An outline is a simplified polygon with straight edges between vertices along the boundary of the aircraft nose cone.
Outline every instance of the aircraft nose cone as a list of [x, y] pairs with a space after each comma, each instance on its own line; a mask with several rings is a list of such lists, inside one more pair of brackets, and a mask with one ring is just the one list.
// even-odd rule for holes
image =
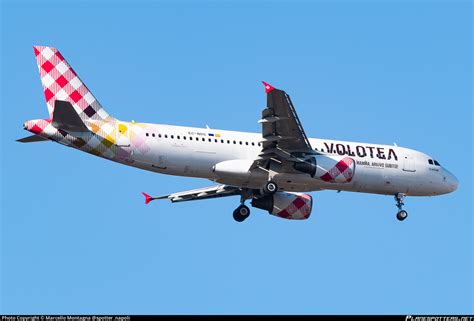
[[453, 175], [452, 175], [451, 179], [451, 183], [452, 191], [454, 191], [458, 189], [459, 183], [458, 179]]
[[453, 192], [458, 189], [459, 183], [459, 182], [455, 175], [446, 170], [445, 170], [446, 184], [449, 190], [449, 192]]

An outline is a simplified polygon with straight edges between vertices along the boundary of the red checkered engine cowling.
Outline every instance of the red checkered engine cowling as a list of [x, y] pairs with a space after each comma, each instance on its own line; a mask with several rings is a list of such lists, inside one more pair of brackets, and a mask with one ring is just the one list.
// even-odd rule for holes
[[273, 208], [270, 213], [271, 214], [282, 218], [296, 220], [301, 220], [309, 218], [312, 210], [312, 198], [310, 195], [302, 193], [296, 193], [278, 192], [273, 195]]
[[316, 162], [318, 166], [315, 178], [318, 178], [325, 182], [330, 183], [347, 183], [351, 182], [354, 176], [355, 168], [355, 162], [352, 158], [343, 156], [333, 156], [321, 155], [316, 157]]

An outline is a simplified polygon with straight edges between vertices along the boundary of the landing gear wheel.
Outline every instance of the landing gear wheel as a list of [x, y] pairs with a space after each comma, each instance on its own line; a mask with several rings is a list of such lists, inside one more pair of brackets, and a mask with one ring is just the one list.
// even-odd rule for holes
[[402, 193], [398, 193], [393, 197], [395, 197], [396, 203], [396, 205], [399, 210], [396, 216], [399, 221], [402, 221], [406, 219], [408, 215], [407, 211], [403, 210], [404, 201], [403, 203], [403, 201], [406, 196], [406, 195]]
[[278, 186], [275, 182], [271, 181], [268, 181], [264, 187], [264, 190], [265, 194], [270, 195], [271, 195], [277, 192], [278, 188]]
[[400, 210], [397, 214], [396, 216], [399, 221], [402, 221], [406, 219], [408, 215], [407, 211], [403, 210]]
[[245, 205], [241, 205], [236, 209], [234, 210], [233, 215], [234, 220], [238, 222], [243, 222], [250, 214], [250, 209]]

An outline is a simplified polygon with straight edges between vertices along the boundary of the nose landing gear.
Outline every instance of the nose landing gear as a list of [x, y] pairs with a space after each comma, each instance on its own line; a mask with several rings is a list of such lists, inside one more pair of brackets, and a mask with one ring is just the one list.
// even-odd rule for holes
[[403, 203], [403, 201], [406, 195], [402, 193], [398, 193], [395, 195], [396, 205], [399, 210], [396, 216], [399, 221], [402, 221], [406, 219], [408, 215], [407, 211], [403, 210], [404, 201]]
[[406, 219], [408, 215], [407, 211], [403, 210], [400, 210], [397, 214], [396, 216], [399, 221], [402, 221]]

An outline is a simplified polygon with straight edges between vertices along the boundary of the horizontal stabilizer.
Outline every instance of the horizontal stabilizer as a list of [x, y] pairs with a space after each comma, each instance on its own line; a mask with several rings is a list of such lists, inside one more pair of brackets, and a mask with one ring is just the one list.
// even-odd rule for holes
[[56, 100], [55, 102], [52, 120], [52, 125], [60, 129], [71, 132], [85, 132], [89, 131], [88, 129], [75, 110], [71, 103], [67, 101]]
[[25, 143], [36, 142], [48, 141], [48, 139], [42, 137], [37, 135], [30, 135], [32, 136], [25, 137], [21, 139], [18, 139], [17, 142]]

